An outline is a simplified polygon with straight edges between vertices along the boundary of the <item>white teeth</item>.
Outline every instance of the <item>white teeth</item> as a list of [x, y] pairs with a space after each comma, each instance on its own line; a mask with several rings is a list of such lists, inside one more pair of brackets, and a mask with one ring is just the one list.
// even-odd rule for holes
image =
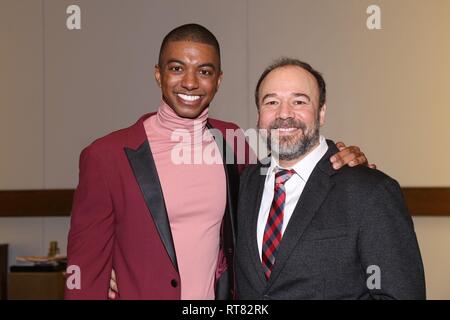
[[189, 101], [195, 101], [201, 98], [199, 97], [201, 96], [193, 95], [188, 95], [182, 94], [178, 94], [179, 97], [184, 100]]
[[296, 130], [296, 128], [279, 128], [279, 131], [286, 132], [288, 132]]

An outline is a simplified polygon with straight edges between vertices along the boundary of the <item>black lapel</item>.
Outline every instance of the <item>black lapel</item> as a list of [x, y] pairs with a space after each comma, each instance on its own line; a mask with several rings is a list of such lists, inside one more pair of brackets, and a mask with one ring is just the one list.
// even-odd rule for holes
[[270, 161], [267, 165], [259, 165], [251, 178], [251, 182], [249, 185], [249, 192], [256, 191], [256, 195], [253, 202], [246, 206], [250, 208], [248, 213], [249, 215], [249, 225], [245, 228], [247, 235], [247, 242], [249, 246], [249, 253], [255, 269], [260, 285], [265, 287], [267, 282], [264, 273], [264, 269], [263, 269], [258, 248], [257, 233], [257, 223], [266, 179], [267, 171], [270, 165]]
[[213, 137], [221, 153], [225, 173], [226, 181], [227, 198], [226, 207], [222, 223], [220, 239], [220, 249], [223, 250], [228, 264], [227, 272], [223, 273], [216, 283], [215, 290], [215, 300], [228, 300], [233, 299], [234, 283], [234, 253], [236, 241], [236, 236], [237, 220], [236, 215], [239, 190], [239, 172], [236, 163], [236, 157], [234, 152], [228, 144], [220, 130], [214, 127], [208, 122], [206, 125]]
[[297, 204], [281, 241], [271, 276], [268, 283], [269, 287], [276, 280], [293, 250], [300, 240], [304, 232], [311, 222], [311, 221], [335, 183], [329, 178], [337, 172], [332, 167], [329, 158], [339, 150], [333, 145], [329, 143], [329, 147], [326, 153], [315, 167], [308, 180]]
[[146, 140], [141, 144], [137, 150], [126, 148], [124, 150], [127, 156], [138, 184], [140, 188], [147, 206], [152, 216], [160, 236], [174, 267], [178, 272], [178, 267], [172, 234], [165, 204], [163, 193], [155, 164], [148, 141]]
[[[224, 168], [225, 172], [227, 189], [227, 205], [226, 210], [225, 217], [229, 219], [231, 229], [232, 233], [233, 243], [233, 248], [235, 244], [236, 216], [237, 204], [239, 189], [239, 172], [236, 164], [237, 160], [234, 152], [225, 139], [223, 135], [219, 129], [214, 128], [208, 121], [206, 125], [209, 130], [214, 138], [217, 145], [221, 153]], [[230, 217], [226, 217], [228, 213]]]

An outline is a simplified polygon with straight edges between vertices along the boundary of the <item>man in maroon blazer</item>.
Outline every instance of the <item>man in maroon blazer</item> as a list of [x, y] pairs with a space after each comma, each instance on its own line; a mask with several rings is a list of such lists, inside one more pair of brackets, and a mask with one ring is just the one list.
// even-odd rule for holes
[[[229, 299], [234, 297], [234, 275], [233, 264], [239, 175], [250, 158], [247, 144], [244, 152], [245, 156], [233, 154], [237, 147], [237, 136], [227, 142], [225, 130], [239, 128], [234, 124], [208, 118], [207, 110], [221, 82], [220, 53], [219, 45], [213, 34], [203, 27], [195, 24], [189, 24], [174, 29], [163, 40], [158, 63], [155, 67], [155, 77], [161, 89], [163, 101], [157, 113], [147, 114], [130, 127], [112, 133], [95, 141], [81, 153], [79, 183], [75, 193], [68, 243], [68, 270], [78, 270], [79, 285], [67, 285], [66, 299], [107, 299], [111, 273], [114, 268], [120, 290], [119, 299]], [[171, 140], [162, 134], [165, 129], [174, 129], [179, 125], [188, 125], [201, 119], [203, 135], [217, 128], [223, 137], [214, 134], [214, 142], [223, 160], [219, 172], [203, 165], [194, 169], [206, 174], [198, 174], [198, 179], [192, 179], [192, 167], [187, 166], [173, 178], [170, 170], [174, 169], [167, 147]], [[209, 227], [202, 231], [202, 226], [181, 231], [179, 227], [189, 225], [189, 200], [208, 202], [209, 197], [220, 200], [202, 208], [200, 213], [215, 215], [216, 222], [211, 224], [212, 232], [209, 236], [213, 241], [206, 238]], [[363, 153], [356, 147], [344, 148], [334, 158], [336, 167], [349, 163], [353, 165], [367, 162]], [[198, 246], [189, 248], [190, 235], [200, 238], [205, 231], [205, 238]], [[200, 195], [188, 186], [198, 181], [199, 190], [208, 190]], [[201, 270], [213, 271], [206, 274], [196, 271], [196, 266]], [[201, 281], [189, 281], [191, 277], [200, 277]], [[237, 158], [246, 159], [243, 163], [237, 164]], [[204, 252], [208, 252], [207, 256], [194, 258]], [[70, 282], [75, 274], [68, 271]], [[185, 191], [174, 194], [170, 190], [181, 190]], [[224, 160], [234, 159], [232, 164]]]

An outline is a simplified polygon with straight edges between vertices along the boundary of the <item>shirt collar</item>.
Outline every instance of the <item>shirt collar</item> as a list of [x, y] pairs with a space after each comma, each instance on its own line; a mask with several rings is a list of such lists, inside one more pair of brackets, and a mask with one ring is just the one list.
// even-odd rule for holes
[[315, 148], [307, 155], [303, 159], [298, 162], [291, 168], [284, 168], [280, 166], [275, 158], [271, 156], [271, 163], [270, 167], [268, 171], [267, 178], [268, 179], [277, 172], [278, 169], [294, 169], [297, 175], [306, 183], [306, 182], [317, 164], [327, 151], [328, 147], [325, 137], [321, 135], [319, 139], [319, 145]]

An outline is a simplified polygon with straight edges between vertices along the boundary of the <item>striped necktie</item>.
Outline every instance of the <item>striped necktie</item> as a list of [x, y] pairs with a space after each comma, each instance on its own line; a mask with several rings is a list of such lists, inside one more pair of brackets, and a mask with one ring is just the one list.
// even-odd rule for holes
[[265, 273], [266, 280], [270, 278], [278, 247], [281, 241], [282, 235], [282, 230], [284, 214], [284, 209], [286, 196], [286, 192], [284, 184], [290, 179], [295, 172], [294, 170], [279, 169], [279, 170], [275, 175], [275, 181], [274, 196], [267, 221], [264, 231], [262, 251], [262, 262]]

